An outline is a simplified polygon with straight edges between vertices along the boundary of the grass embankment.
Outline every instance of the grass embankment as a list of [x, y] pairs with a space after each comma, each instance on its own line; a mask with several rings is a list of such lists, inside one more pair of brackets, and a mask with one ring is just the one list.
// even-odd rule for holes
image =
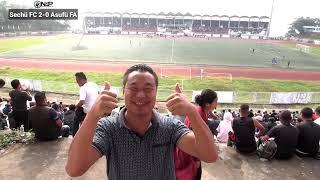
[[[183, 89], [187, 95], [191, 97], [193, 90], [201, 90], [206, 88], [210, 88], [216, 91], [235, 91], [238, 100], [246, 102], [247, 99], [252, 97], [252, 92], [320, 92], [320, 81], [314, 81], [310, 82], [302, 81], [267, 80], [239, 78], [233, 78], [232, 83], [230, 80], [218, 78], [209, 78], [201, 80], [197, 78], [190, 80], [185, 77], [167, 77], [169, 78], [160, 79], [158, 95], [158, 100], [164, 100], [167, 96], [173, 92], [176, 83], [183, 85]], [[20, 69], [5, 67], [7, 68], [0, 68], [0, 77], [20, 78], [25, 79], [41, 80], [42, 88], [45, 91], [71, 93], [78, 93], [79, 88], [75, 82], [74, 76], [74, 72], [49, 71], [40, 70]], [[102, 86], [107, 79], [110, 82], [112, 86], [118, 87], [122, 87], [122, 74], [106, 73], [88, 72], [86, 74], [89, 81], [92, 81]], [[262, 100], [267, 102], [271, 95], [267, 93], [264, 95], [260, 95]], [[6, 87], [10, 87], [10, 84], [6, 83]]]
[[39, 45], [45, 42], [45, 41], [43, 38], [39, 37], [28, 37], [24, 38], [23, 37], [15, 39], [8, 38], [10, 39], [5, 39], [0, 41], [0, 52], [4, 52], [8, 51], [15, 50], [22, 48], [27, 48], [35, 45]]

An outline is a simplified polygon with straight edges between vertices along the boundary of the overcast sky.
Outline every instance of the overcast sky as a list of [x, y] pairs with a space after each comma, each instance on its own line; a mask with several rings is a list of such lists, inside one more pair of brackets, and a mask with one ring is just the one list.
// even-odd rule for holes
[[[156, 13], [163, 12], [171, 12], [175, 13], [179, 12], [183, 13], [190, 12], [191, 14], [226, 15], [231, 15], [262, 16], [270, 16], [272, 0], [162, 0], [158, 1], [148, 0], [114, 0], [110, 1], [106, 0], [53, 0], [53, 8], [78, 8], [80, 12], [88, 10], [97, 11], [120, 12], [136, 12], [141, 13], [143, 12], [148, 13], [152, 12]], [[308, 17], [316, 17], [320, 18], [320, 0], [275, 0], [274, 7], [274, 11], [271, 26], [271, 36], [281, 36], [286, 33], [291, 22], [296, 18], [301, 16]], [[33, 6], [34, 0], [6, 0], [9, 2], [19, 3], [30, 6]], [[41, 0], [44, 1], [51, 1], [49, 0]]]

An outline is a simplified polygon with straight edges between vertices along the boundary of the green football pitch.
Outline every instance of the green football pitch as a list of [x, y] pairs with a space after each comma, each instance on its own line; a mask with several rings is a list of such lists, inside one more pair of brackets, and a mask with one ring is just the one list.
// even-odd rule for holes
[[[73, 59], [89, 61], [92, 60], [122, 62], [120, 61], [133, 62], [164, 63], [187, 64], [212, 65], [249, 67], [272, 67], [283, 68], [287, 67], [288, 60], [290, 63], [290, 67], [297, 69], [318, 69], [320, 66], [320, 61], [319, 48], [313, 48], [310, 53], [301, 52], [293, 45], [266, 43], [268, 42], [257, 42], [240, 40], [236, 41], [226, 41], [223, 39], [215, 39], [209, 40], [205, 39], [199, 40], [195, 40], [183, 38], [170, 39], [160, 38], [148, 38], [124, 36], [90, 35], [85, 35], [81, 40], [81, 35], [59, 35], [61, 36], [36, 37], [0, 40], [0, 57], [46, 58], [59, 59]], [[79, 43], [85, 49], [79, 50], [73, 50]], [[272, 65], [272, 58], [277, 58], [277, 65]]]

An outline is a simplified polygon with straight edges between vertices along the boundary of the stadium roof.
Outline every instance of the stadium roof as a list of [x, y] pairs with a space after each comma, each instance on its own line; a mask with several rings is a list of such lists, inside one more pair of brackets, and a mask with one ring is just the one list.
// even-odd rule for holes
[[265, 19], [269, 19], [269, 17], [265, 16], [260, 16], [262, 17], [256, 16], [241, 16], [235, 15], [231, 16], [225, 15], [218, 15], [216, 14], [212, 15], [204, 14], [206, 15], [194, 14], [194, 15], [188, 12], [184, 14], [180, 12], [176, 13], [171, 12], [165, 13], [166, 12], [154, 13], [145, 13], [127, 12], [122, 13], [118, 12], [97, 12], [89, 11], [84, 14], [94, 14], [115, 15], [115, 14], [119, 15], [132, 16], [130, 15], [139, 16], [160, 16], [184, 16], [201, 17], [214, 17], [225, 18], [223, 17], [232, 18], [256, 18]]

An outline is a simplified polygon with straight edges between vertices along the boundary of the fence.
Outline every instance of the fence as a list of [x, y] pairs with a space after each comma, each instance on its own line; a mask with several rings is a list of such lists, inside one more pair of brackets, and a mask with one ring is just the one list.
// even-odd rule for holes
[[[272, 92], [244, 92], [234, 91], [233, 96], [232, 103], [239, 103], [260, 104], [270, 104], [270, 98]], [[41, 90], [48, 92], [65, 93], [67, 97], [69, 94], [79, 94], [79, 86], [75, 83], [71, 83], [52, 81], [41, 81]], [[183, 84], [184, 79], [179, 81], [173, 80], [171, 84], [165, 85], [159, 85], [157, 96], [157, 101], [165, 101], [168, 96], [174, 92], [176, 82], [179, 82], [182, 87], [184, 93], [191, 101], [193, 94], [194, 90], [186, 89]], [[310, 92], [311, 96], [309, 103], [314, 104], [320, 103], [320, 92]], [[5, 87], [11, 88], [10, 83], [13, 78], [3, 78], [6, 82]], [[119, 90], [119, 97], [122, 98], [122, 87], [112, 87]], [[23, 79], [22, 82], [26, 82]], [[30, 80], [28, 81], [34, 81]]]

